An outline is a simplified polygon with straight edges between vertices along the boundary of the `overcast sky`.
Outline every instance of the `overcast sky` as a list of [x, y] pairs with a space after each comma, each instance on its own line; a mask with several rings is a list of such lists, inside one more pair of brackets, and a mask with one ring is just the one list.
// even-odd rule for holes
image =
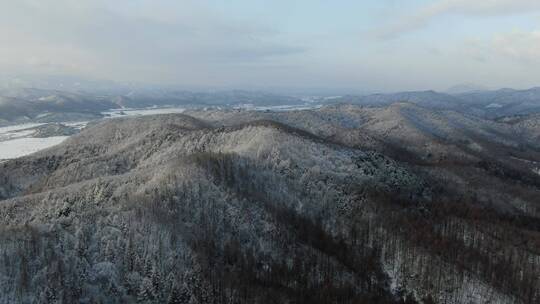
[[180, 85], [184, 86], [344, 88], [373, 91], [386, 91], [428, 89], [445, 89], [456, 84], [471, 83], [491, 87], [511, 87], [522, 88], [540, 85], [540, 0], [266, 0], [197, 0], [0, 0], [0, 70], [6, 73], [20, 73], [46, 75], [73, 75], [103, 79]]

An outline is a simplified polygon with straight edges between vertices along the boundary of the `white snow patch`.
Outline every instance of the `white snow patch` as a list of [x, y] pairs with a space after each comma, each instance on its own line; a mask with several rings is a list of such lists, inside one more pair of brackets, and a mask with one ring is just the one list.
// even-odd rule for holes
[[41, 118], [49, 116], [51, 113], [48, 113], [47, 112], [39, 114], [35, 117], [40, 118]]
[[82, 122], [77, 122], [61, 123], [66, 126], [75, 128], [79, 130], [81, 130], [85, 128], [88, 124], [90, 122], [86, 121], [80, 121]]
[[322, 98], [325, 100], [332, 100], [341, 98], [344, 96], [339, 95], [337, 96], [330, 96]]
[[540, 162], [533, 161], [531, 160], [520, 158], [512, 156], [511, 157], [511, 158], [527, 163], [532, 166], [531, 169], [533, 173], [540, 175], [540, 167], [537, 166], [540, 165]]
[[13, 140], [14, 139], [26, 137], [31, 136], [35, 131], [36, 130], [31, 129], [39, 126], [44, 124], [19, 124], [21, 125], [16, 125], [5, 127], [0, 128], [0, 142], [5, 141]]
[[20, 157], [31, 154], [36, 152], [59, 144], [65, 140], [69, 136], [54, 136], [56, 137], [40, 138], [21, 138], [0, 142], [0, 160], [12, 159]]
[[6, 133], [23, 130], [37, 127], [46, 124], [44, 123], [29, 123], [25, 124], [21, 124], [4, 127], [0, 127], [0, 135]]
[[252, 104], [242, 104], [235, 107], [233, 108], [238, 109], [242, 109], [258, 111], [286, 111], [303, 110], [316, 109], [322, 107], [322, 105], [307, 104], [301, 105], [290, 105], [268, 106], [256, 106]]
[[472, 150], [479, 152], [483, 150], [483, 147], [477, 143], [476, 142], [472, 142], [468, 144], [468, 147]]
[[100, 113], [107, 116], [110, 118], [122, 117], [127, 116], [140, 116], [149, 115], [162, 114], [183, 113], [185, 110], [185, 108], [154, 108], [136, 109], [132, 109], [127, 108], [123, 109], [113, 109]]
[[[4, 127], [0, 127], [0, 142], [9, 141], [16, 139], [30, 137], [36, 132], [36, 128], [40, 126], [46, 125], [46, 123], [29, 123], [27, 124], [22, 124]], [[87, 127], [88, 121], [79, 122], [59, 123], [61, 124], [81, 130]]]
[[31, 135], [36, 131], [33, 130], [23, 130], [19, 131], [11, 132], [0, 134], [0, 141], [5, 141], [20, 138], [27, 137]]
[[487, 104], [486, 108], [502, 108], [503, 106], [503, 105], [496, 103], [492, 103], [488, 105]]
[[390, 290], [392, 294], [397, 295], [397, 293], [399, 289], [398, 280], [398, 276], [397, 272], [394, 268], [390, 263], [386, 263], [382, 260], [383, 270], [386, 274], [390, 280]]

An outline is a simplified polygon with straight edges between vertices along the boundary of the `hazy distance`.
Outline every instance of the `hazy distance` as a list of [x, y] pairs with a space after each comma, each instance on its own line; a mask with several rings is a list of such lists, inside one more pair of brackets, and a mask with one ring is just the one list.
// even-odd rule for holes
[[540, 2], [535, 0], [500, 0], [478, 1], [452, 0], [412, 0], [407, 2], [392, 0], [362, 1], [259, 1], [202, 1], [142, 0], [132, 1], [78, 0], [22, 0], [16, 1], [0, 0], [0, 68], [3, 77], [38, 76], [60, 76], [190, 87], [296, 90], [363, 92], [435, 89], [445, 90], [456, 85], [471, 83], [484, 88], [514, 87], [525, 88], [538, 85], [540, 78]]

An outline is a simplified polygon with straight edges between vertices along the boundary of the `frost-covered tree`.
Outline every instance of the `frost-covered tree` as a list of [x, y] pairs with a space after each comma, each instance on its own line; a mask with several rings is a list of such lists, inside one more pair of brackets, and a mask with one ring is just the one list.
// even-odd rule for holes
[[167, 304], [188, 304], [192, 303], [192, 297], [190, 292], [186, 284], [181, 284], [181, 285], [180, 289], [176, 283], [175, 283], [171, 289], [169, 296], [167, 300]]
[[152, 282], [150, 278], [144, 277], [146, 278], [143, 278], [139, 287], [138, 295], [137, 296], [137, 300], [141, 303], [150, 303], [155, 300], [156, 300], [156, 295]]

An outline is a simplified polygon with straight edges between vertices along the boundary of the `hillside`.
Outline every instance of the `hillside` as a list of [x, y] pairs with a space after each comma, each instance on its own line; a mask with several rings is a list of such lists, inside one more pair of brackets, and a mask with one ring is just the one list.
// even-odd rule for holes
[[[332, 141], [336, 141], [349, 146], [389, 153], [394, 157], [404, 159], [407, 155], [417, 157], [419, 161], [430, 163], [474, 161], [480, 159], [474, 155], [479, 153], [484, 156], [492, 154], [496, 157], [508, 158], [503, 152], [524, 153], [531, 153], [538, 158], [538, 150], [535, 141], [537, 128], [533, 124], [528, 128], [485, 119], [449, 110], [434, 111], [411, 103], [395, 103], [389, 106], [377, 107], [369, 107], [347, 104], [328, 105], [317, 110], [278, 112], [259, 112], [234, 110], [222, 111], [188, 111], [187, 114], [206, 120], [213, 121], [216, 126], [234, 124], [259, 119], [271, 119], [300, 128]], [[400, 153], [391, 149], [398, 149], [406, 154]]]
[[34, 89], [19, 89], [15, 90], [0, 90], [0, 123], [25, 123], [30, 121], [37, 122], [46, 122], [78, 120], [89, 120], [96, 119], [101, 117], [100, 112], [109, 109], [118, 107], [117, 105], [107, 98], [95, 96], [87, 94], [72, 93], [61, 91], [44, 90]]
[[465, 114], [471, 114], [480, 117], [492, 119], [515, 115], [524, 115], [538, 113], [540, 112], [540, 88], [532, 88], [524, 90], [505, 89], [495, 90], [466, 90], [466, 92], [445, 93], [433, 91], [417, 91], [367, 95], [363, 96], [345, 96], [333, 100], [342, 103], [351, 103], [368, 106], [387, 106], [394, 103], [405, 102], [414, 104], [425, 108], [439, 110], [453, 110]]
[[[324, 107], [318, 110], [281, 112], [224, 111], [188, 111], [187, 114], [207, 120], [213, 121], [216, 126], [233, 124], [256, 119], [272, 119], [308, 131], [330, 141], [358, 149], [376, 151], [406, 164], [442, 183], [452, 182], [446, 187], [452, 187], [452, 191], [468, 197], [472, 192], [479, 193], [474, 199], [496, 205], [506, 210], [520, 209], [538, 215], [535, 197], [536, 190], [531, 191], [530, 184], [536, 187], [540, 185], [537, 170], [540, 158], [540, 151], [535, 143], [535, 127], [524, 128], [506, 123], [487, 120], [453, 111], [433, 111], [408, 103], [398, 103], [387, 107], [366, 107], [344, 104]], [[513, 186], [505, 188], [492, 187], [512, 181]]]
[[130, 91], [123, 94], [93, 94], [82, 91], [71, 91], [49, 90], [29, 88], [19, 89], [0, 89], [0, 125], [33, 122], [49, 122], [86, 121], [100, 119], [107, 110], [123, 108], [140, 109], [144, 108], [175, 107], [191, 107], [200, 108], [210, 106], [223, 106], [227, 107], [238, 106], [288, 106], [301, 105], [305, 102], [298, 98], [258, 92], [242, 91], [196, 92], [173, 90], [143, 89]]
[[433, 91], [413, 91], [411, 92], [402, 92], [386, 94], [375, 94], [363, 96], [346, 96], [339, 100], [341, 102], [352, 103], [366, 105], [372, 105], [383, 106], [392, 104], [396, 102], [410, 102], [418, 105], [435, 109], [451, 109], [459, 107], [463, 101], [460, 99], [452, 95]]
[[[308, 111], [277, 112], [211, 111], [108, 120], [87, 129], [54, 148], [0, 164], [0, 215], [2, 231], [0, 235], [0, 275], [2, 302], [32, 301], [95, 302], [114, 303], [136, 301], [180, 303], [207, 303], [219, 299], [241, 303], [297, 302], [398, 303], [402, 301], [430, 303], [493, 303], [528, 303], [539, 296], [536, 271], [539, 261], [537, 186], [529, 186], [479, 167], [472, 168], [476, 175], [460, 174], [461, 167], [449, 168], [447, 163], [398, 162], [382, 154], [381, 141], [391, 142], [397, 125], [420, 135], [409, 137], [423, 144], [433, 135], [406, 120], [412, 117], [407, 105], [396, 105], [373, 114], [373, 109], [343, 105]], [[459, 183], [472, 183], [479, 176], [494, 183], [484, 187], [495, 191], [487, 200], [485, 190], [466, 187], [454, 192]], [[357, 143], [365, 138], [373, 140], [368, 150]], [[520, 193], [512, 203], [503, 200], [515, 191]], [[500, 260], [497, 253], [511, 254], [513, 260]], [[347, 137], [335, 136], [349, 129]], [[377, 119], [389, 121], [377, 126]], [[443, 130], [452, 135], [451, 126]]]

